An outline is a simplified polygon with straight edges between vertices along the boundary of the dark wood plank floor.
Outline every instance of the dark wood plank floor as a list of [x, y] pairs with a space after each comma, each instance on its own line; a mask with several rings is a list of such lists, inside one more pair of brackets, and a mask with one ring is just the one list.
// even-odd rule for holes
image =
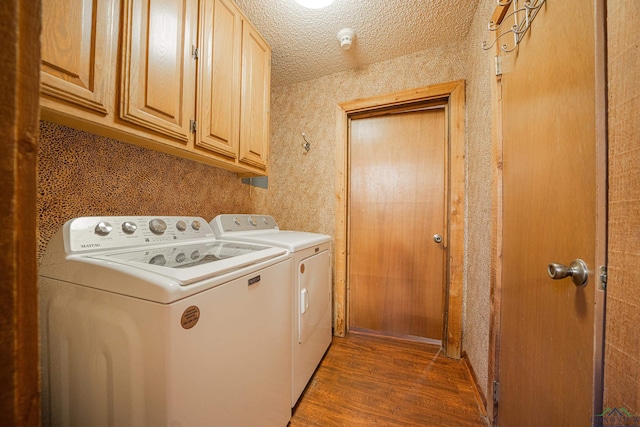
[[290, 423], [290, 427], [313, 426], [324, 427], [339, 426], [489, 426], [481, 410], [478, 396], [463, 360], [446, 359], [439, 347], [429, 344], [361, 334], [350, 334], [343, 338], [335, 337], [330, 348], [296, 407]]

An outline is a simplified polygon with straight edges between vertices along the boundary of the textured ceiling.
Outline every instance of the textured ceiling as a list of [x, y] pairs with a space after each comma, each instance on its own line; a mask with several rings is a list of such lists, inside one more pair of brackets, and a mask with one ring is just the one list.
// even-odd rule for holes
[[[466, 37], [479, 0], [337, 0], [326, 8], [314, 10], [304, 8], [292, 0], [235, 0], [240, 8], [272, 47], [272, 86], [279, 86], [311, 79], [368, 64], [379, 62], [429, 48], [462, 40]], [[344, 28], [351, 28], [356, 32], [356, 38], [350, 50], [343, 51], [336, 37], [338, 31]]]

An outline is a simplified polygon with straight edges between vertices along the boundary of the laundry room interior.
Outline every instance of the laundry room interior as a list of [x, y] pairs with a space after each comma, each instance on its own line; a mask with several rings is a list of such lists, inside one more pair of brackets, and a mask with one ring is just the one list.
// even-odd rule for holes
[[[435, 341], [368, 330], [354, 334], [441, 348], [437, 353], [460, 363], [478, 409], [468, 420], [436, 418], [415, 425], [518, 425], [555, 419], [571, 425], [612, 425], [611, 409], [624, 409], [623, 418], [631, 425], [640, 425], [640, 352], [638, 272], [628, 268], [640, 260], [640, 151], [638, 143], [640, 96], [638, 88], [640, 52], [632, 30], [640, 5], [632, 0], [608, 1], [520, 1], [522, 10], [541, 2], [540, 11], [514, 52], [500, 52], [504, 38], [492, 44], [497, 34], [489, 30], [498, 11], [504, 9], [501, 20], [518, 1], [406, 1], [377, 2], [338, 0], [324, 9], [306, 9], [292, 1], [235, 0], [235, 4], [271, 48], [266, 166], [240, 166], [181, 153], [183, 143], [152, 144], [154, 130], [128, 132], [124, 128], [144, 125], [119, 122], [112, 128], [100, 121], [126, 105], [115, 101], [93, 122], [82, 115], [72, 117], [69, 98], [56, 113], [55, 91], [40, 95], [45, 103], [33, 125], [38, 157], [26, 161], [36, 189], [32, 193], [6, 192], [9, 201], [28, 205], [37, 225], [32, 237], [2, 236], [2, 243], [30, 251], [39, 265], [55, 233], [72, 218], [96, 216], [197, 216], [209, 221], [223, 214], [273, 216], [280, 229], [331, 235], [333, 345], [350, 336], [350, 290], [351, 216], [348, 147], [352, 129], [341, 127], [374, 110], [367, 102], [397, 107], [390, 99], [405, 97], [407, 106], [417, 102], [409, 93], [428, 93], [419, 102], [446, 112], [445, 228], [428, 231], [428, 244], [446, 250], [442, 321]], [[505, 320], [514, 276], [502, 275], [517, 262], [506, 251], [522, 230], [522, 241], [533, 236], [516, 221], [502, 218], [502, 210], [512, 200], [541, 197], [545, 189], [550, 199], [563, 199], [566, 193], [555, 195], [547, 180], [526, 195], [514, 190], [526, 179], [518, 175], [536, 161], [535, 148], [510, 151], [509, 140], [519, 129], [537, 129], [520, 109], [529, 99], [514, 101], [506, 91], [506, 79], [538, 36], [554, 40], [554, 46], [531, 61], [548, 68], [576, 59], [557, 57], [556, 45], [577, 43], [568, 22], [584, 18], [592, 45], [578, 46], [576, 56], [593, 54], [587, 100], [594, 105], [586, 119], [594, 152], [595, 184], [584, 185], [596, 219], [585, 220], [590, 248], [589, 282], [574, 287], [580, 296], [566, 309], [544, 314], [552, 319], [561, 311], [577, 310], [571, 319], [583, 317], [583, 304], [597, 306], [588, 319], [593, 327], [584, 333], [596, 349], [576, 356], [589, 359], [586, 372], [569, 372], [535, 363], [536, 358], [573, 332], [547, 339], [535, 317], [521, 320], [517, 312]], [[563, 377], [586, 377], [586, 406], [579, 406], [579, 415], [571, 414], [573, 401], [564, 388], [551, 392], [536, 382], [536, 374], [547, 369]], [[31, 379], [25, 384], [9, 383], [12, 398], [2, 404], [13, 414], [10, 425], [39, 425], [38, 405], [27, 405], [14, 397], [30, 391], [38, 395], [39, 381]], [[410, 15], [411, 25], [438, 27], [396, 40], [393, 28], [357, 28], [356, 22], [370, 22], [380, 12], [390, 15], [380, 21], [398, 23]], [[547, 281], [535, 285], [553, 287], [555, 296], [574, 291], [572, 277], [551, 283], [551, 263], [567, 264], [585, 255], [577, 253], [569, 258], [545, 260], [540, 270]], [[23, 366], [14, 362], [20, 351], [29, 351], [32, 362], [34, 345], [11, 344], [20, 350], [2, 356], [4, 374], [38, 370], [38, 364]], [[19, 290], [20, 276], [6, 285], [17, 304], [34, 307], [37, 291]], [[536, 89], [528, 92], [530, 99], [542, 98], [560, 85], [529, 75]], [[2, 332], [12, 332], [26, 310], [14, 308], [5, 312]], [[126, 18], [125, 9], [137, 0], [115, 1], [114, 29]], [[573, 88], [570, 75], [559, 82], [568, 90], [560, 95], [582, 100], [584, 87]], [[355, 33], [348, 50], [340, 46], [336, 31], [351, 26]], [[524, 334], [536, 330], [523, 352], [505, 334]], [[124, 42], [117, 36], [108, 68], [119, 71], [123, 64], [115, 52]], [[330, 25], [314, 25], [314, 20], [336, 9], [343, 13]], [[521, 399], [533, 400], [550, 394], [555, 403], [542, 409]], [[402, 255], [420, 265], [424, 250], [414, 246]], [[282, 27], [300, 38], [286, 39], [277, 23], [284, 18], [299, 21]], [[343, 408], [362, 403], [347, 396], [331, 396]], [[545, 205], [539, 212], [551, 229], [557, 219]], [[391, 39], [379, 52], [367, 36]], [[126, 86], [123, 76], [113, 77], [111, 93]], [[6, 271], [22, 272], [19, 260], [6, 261]], [[532, 364], [506, 367], [506, 355]], [[527, 370], [522, 388], [509, 378]], [[517, 408], [538, 412], [534, 418], [520, 418]], [[37, 0], [46, 14], [57, 1]], [[37, 340], [38, 328], [32, 328], [20, 339]], [[547, 116], [569, 114], [553, 104]], [[506, 163], [503, 177], [503, 157], [517, 152], [517, 159]], [[444, 413], [459, 410], [454, 404], [434, 409]], [[329, 416], [316, 425], [342, 425]], [[457, 132], [463, 144], [456, 146], [449, 138]], [[501, 110], [503, 100], [513, 102], [511, 110]], [[306, 425], [302, 419], [296, 421], [294, 407], [291, 425]], [[19, 70], [21, 64], [5, 60], [3, 64]], [[413, 193], [413, 188], [394, 188], [398, 193]], [[195, 1], [173, 1], [194, 8]], [[463, 102], [452, 104], [454, 90]], [[17, 154], [7, 144], [7, 159]], [[218, 5], [231, 0], [199, 1]], [[545, 21], [561, 24], [559, 28], [545, 26]], [[4, 127], [24, 127], [15, 120]], [[509, 118], [515, 131], [502, 125]], [[304, 56], [288, 57], [289, 49]], [[12, 214], [11, 224], [18, 224], [17, 214]], [[522, 212], [517, 202], [511, 212]], [[393, 226], [379, 234], [394, 233]], [[305, 48], [306, 36], [314, 42]], [[14, 21], [13, 11], [4, 17]], [[604, 276], [597, 270], [606, 264]], [[446, 240], [441, 247], [436, 235]]]

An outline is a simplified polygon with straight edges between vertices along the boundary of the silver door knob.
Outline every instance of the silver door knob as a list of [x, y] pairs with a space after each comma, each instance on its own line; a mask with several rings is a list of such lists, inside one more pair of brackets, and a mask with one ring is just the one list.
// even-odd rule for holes
[[435, 234], [433, 237], [434, 242], [439, 243], [443, 242], [442, 241], [442, 236], [438, 234]]
[[562, 264], [552, 263], [548, 265], [548, 273], [551, 278], [555, 280], [559, 280], [570, 276], [576, 286], [582, 286], [586, 284], [588, 280], [588, 268], [585, 262], [580, 259], [576, 259], [570, 263], [569, 267]]

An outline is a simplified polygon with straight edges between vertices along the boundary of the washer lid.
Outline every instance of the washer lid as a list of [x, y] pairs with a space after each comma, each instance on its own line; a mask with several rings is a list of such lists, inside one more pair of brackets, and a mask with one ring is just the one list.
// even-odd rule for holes
[[309, 232], [299, 231], [280, 230], [274, 219], [270, 216], [266, 215], [231, 214], [223, 214], [215, 217], [209, 224], [217, 238], [242, 242], [249, 242], [285, 248], [292, 252], [302, 250], [331, 241], [331, 237], [327, 235]]
[[248, 232], [228, 233], [223, 235], [223, 238], [230, 240], [274, 246], [285, 248], [292, 252], [296, 252], [310, 247], [319, 245], [331, 241], [331, 237], [327, 235], [308, 232], [279, 230], [280, 231], [264, 231]]
[[208, 241], [197, 243], [178, 245], [149, 247], [144, 249], [123, 251], [104, 254], [96, 254], [87, 257], [112, 263], [122, 264], [135, 268], [155, 273], [173, 279], [181, 285], [187, 285], [237, 270], [287, 253], [284, 249], [238, 242]]

